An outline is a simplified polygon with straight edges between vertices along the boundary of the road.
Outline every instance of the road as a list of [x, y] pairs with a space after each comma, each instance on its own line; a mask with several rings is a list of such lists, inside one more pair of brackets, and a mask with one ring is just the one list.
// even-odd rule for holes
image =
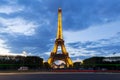
[[74, 72], [34, 72], [32, 73], [0, 73], [0, 80], [120, 80], [120, 73], [88, 73]]

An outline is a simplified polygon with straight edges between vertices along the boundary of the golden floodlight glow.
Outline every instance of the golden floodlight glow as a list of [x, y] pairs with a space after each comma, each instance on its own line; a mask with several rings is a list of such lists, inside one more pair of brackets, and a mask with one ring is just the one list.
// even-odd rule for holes
[[[62, 27], [62, 10], [60, 7], [58, 10], [58, 25], [57, 34], [55, 42], [54, 47], [52, 51], [48, 60], [49, 65], [50, 63], [51, 68], [52, 66], [56, 60], [61, 60], [65, 62], [67, 67], [72, 67], [73, 65], [73, 63], [69, 56], [64, 44], [63, 36]], [[59, 45], [61, 48], [61, 53], [59, 53], [57, 52]]]

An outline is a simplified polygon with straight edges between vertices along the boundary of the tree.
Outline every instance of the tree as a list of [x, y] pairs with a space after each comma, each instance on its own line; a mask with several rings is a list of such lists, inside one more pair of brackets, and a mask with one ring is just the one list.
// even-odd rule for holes
[[44, 62], [44, 68], [46, 69], [50, 69], [51, 68], [48, 62]]
[[78, 69], [80, 68], [81, 62], [74, 62], [73, 64], [73, 68]]

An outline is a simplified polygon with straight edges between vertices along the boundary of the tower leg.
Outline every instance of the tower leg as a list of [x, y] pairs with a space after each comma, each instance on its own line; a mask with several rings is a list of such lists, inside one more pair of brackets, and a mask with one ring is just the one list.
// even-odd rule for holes
[[70, 65], [72, 68], [73, 65], [72, 60], [68, 57], [67, 56], [66, 60], [70, 68]]
[[48, 64], [51, 66], [53, 65], [50, 63], [53, 63], [53, 58], [50, 57], [48, 60]]

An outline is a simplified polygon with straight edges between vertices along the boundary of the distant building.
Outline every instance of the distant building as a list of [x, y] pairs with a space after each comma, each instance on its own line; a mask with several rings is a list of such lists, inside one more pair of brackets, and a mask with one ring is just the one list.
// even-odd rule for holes
[[108, 62], [113, 62], [120, 61], [120, 57], [106, 57], [102, 60]]
[[120, 70], [120, 57], [92, 57], [87, 59], [86, 58], [83, 62], [84, 69], [85, 68], [89, 69], [90, 68], [97, 69], [101, 69], [114, 70]]

